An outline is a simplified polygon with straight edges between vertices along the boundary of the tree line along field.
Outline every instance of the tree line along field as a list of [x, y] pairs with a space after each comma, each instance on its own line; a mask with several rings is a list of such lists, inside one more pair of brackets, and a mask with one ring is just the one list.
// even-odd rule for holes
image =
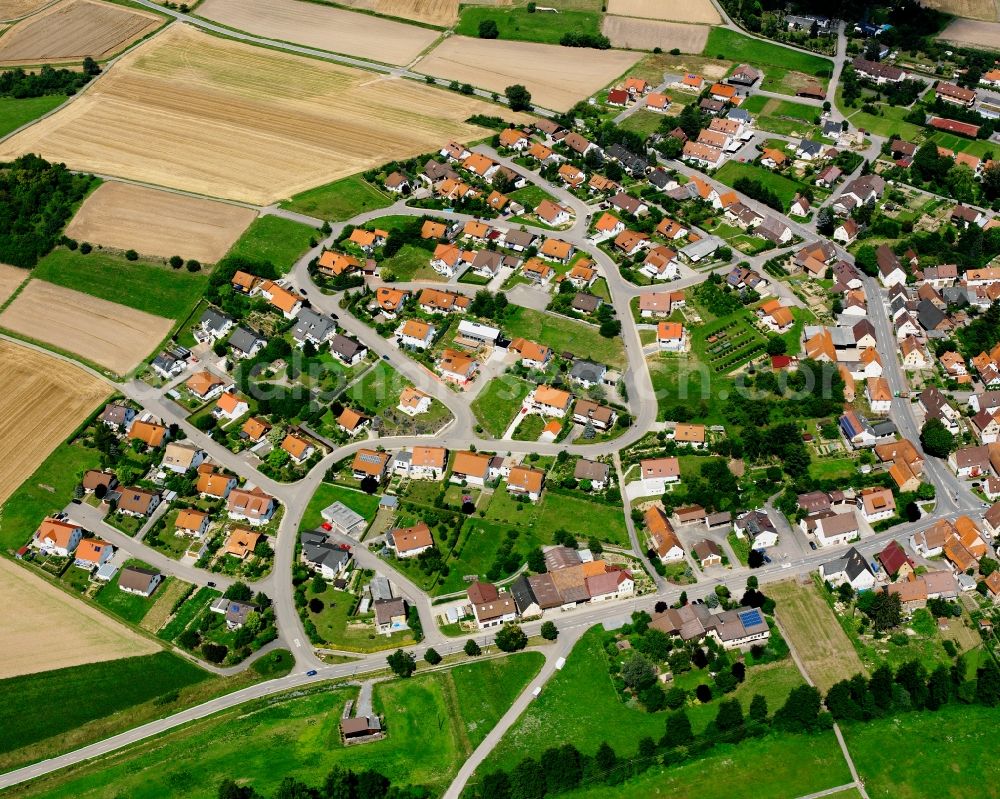
[[92, 87], [54, 114], [0, 144], [0, 158], [31, 151], [81, 169], [263, 206], [376, 165], [436, 149], [450, 139], [468, 141], [486, 136], [487, 130], [464, 122], [473, 115], [505, 113], [490, 103], [411, 81], [375, 76], [368, 72], [212, 36], [182, 24], [175, 24], [119, 59]]
[[107, 58], [159, 27], [164, 21], [161, 15], [98, 0], [63, 0], [16, 24], [0, 38], [0, 65], [52, 63], [80, 60], [87, 56], [97, 59]]
[[206, 0], [197, 7], [198, 15], [226, 26], [266, 37], [397, 65], [410, 63], [437, 39], [439, 34], [431, 29], [403, 23], [380, 17], [302, 0]]
[[[11, 790], [11, 796], [77, 797], [87, 799], [106, 796], [108, 787], [133, 799], [160, 798], [166, 785], [175, 799], [215, 799], [222, 778], [237, 778], [266, 793], [273, 792], [285, 775], [319, 783], [334, 765], [377, 769], [398, 784], [426, 784], [434, 794], [441, 794], [463, 760], [470, 755], [541, 666], [542, 658], [538, 653], [523, 653], [495, 660], [469, 662], [445, 671], [375, 685], [373, 699], [376, 712], [385, 714], [387, 736], [383, 740], [355, 747], [343, 747], [337, 730], [345, 701], [357, 697], [357, 687], [324, 686], [296, 695], [281, 695], [234, 708], [128, 749], [105, 760], [91, 761], [69, 772], [59, 772]], [[245, 746], [252, 740], [266, 745]], [[192, 761], [191, 752], [197, 752], [197, 764]]]

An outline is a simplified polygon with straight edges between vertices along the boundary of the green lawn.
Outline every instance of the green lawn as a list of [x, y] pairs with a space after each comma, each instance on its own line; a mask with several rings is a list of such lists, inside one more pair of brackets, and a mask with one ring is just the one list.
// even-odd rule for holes
[[405, 244], [395, 255], [380, 262], [383, 278], [388, 274], [400, 281], [409, 281], [417, 279], [427, 279], [442, 280], [442, 276], [430, 267], [431, 252], [420, 247], [409, 244]]
[[[789, 799], [814, 793], [850, 782], [850, 775], [832, 732], [813, 735], [774, 734], [762, 739], [754, 739], [735, 745], [724, 745], [714, 748], [704, 757], [669, 767], [658, 766], [618, 786], [592, 784], [560, 795], [569, 799], [615, 799], [622, 796], [675, 797], [697, 797], [701, 799], [727, 799], [751, 795], [756, 799]], [[851, 794], [835, 794], [847, 798]]]
[[109, 761], [93, 761], [68, 773], [61, 772], [32, 784], [23, 795], [93, 799], [108, 796], [109, 785], [114, 795], [140, 799], [161, 799], [166, 789], [172, 799], [215, 799], [221, 779], [236, 778], [271, 796], [286, 775], [318, 786], [333, 766], [378, 770], [396, 783], [426, 785], [433, 796], [442, 793], [462, 761], [539, 668], [542, 656], [525, 652], [494, 663], [482, 661], [459, 666], [452, 670], [378, 684], [374, 688], [375, 711], [385, 714], [386, 737], [381, 741], [345, 748], [339, 740], [339, 720], [346, 700], [356, 698], [357, 688], [318, 688], [303, 695], [284, 695], [242, 705], [131, 748]]
[[394, 201], [393, 197], [367, 182], [358, 174], [334, 182], [305, 191], [282, 203], [281, 207], [293, 211], [333, 222], [347, 220], [359, 214], [391, 205]]
[[714, 178], [732, 187], [739, 178], [749, 178], [759, 182], [776, 193], [785, 211], [790, 206], [796, 193], [802, 190], [803, 185], [798, 182], [764, 168], [751, 164], [741, 163], [730, 159], [716, 173]]
[[770, 98], [756, 93], [745, 100], [740, 107], [754, 114], [774, 115], [792, 117], [811, 123], [818, 114], [819, 109], [801, 103]]
[[207, 276], [204, 272], [190, 273], [185, 270], [174, 270], [168, 266], [129, 261], [122, 257], [93, 252], [88, 255], [62, 248], [58, 248], [40, 261], [33, 271], [33, 277], [162, 317], [178, 320], [186, 317], [203, 293], [207, 283]]
[[905, 121], [905, 116], [909, 113], [908, 109], [901, 107], [893, 107], [883, 103], [876, 105], [882, 114], [877, 116], [860, 110], [847, 107], [843, 102], [841, 88], [838, 86], [835, 98], [836, 105], [852, 125], [877, 135], [888, 137], [896, 135], [911, 141], [924, 134], [924, 130], [921, 126]]
[[[665, 712], [650, 713], [622, 702], [615, 690], [609, 674], [607, 657], [601, 645], [603, 627], [595, 627], [588, 631], [575, 646], [563, 669], [550, 680], [539, 697], [503, 738], [480, 770], [481, 774], [497, 768], [511, 769], [525, 756], [535, 756], [548, 747], [571, 742], [583, 753], [593, 754], [602, 741], [607, 740], [621, 757], [633, 756], [642, 737], [649, 736], [657, 740], [663, 735]], [[746, 682], [729, 696], [738, 698], [747, 710], [754, 693], [763, 693], [772, 712], [783, 703], [791, 689], [803, 683], [797, 670], [789, 659], [780, 662], [748, 669]], [[713, 701], [704, 706], [695, 702], [687, 709], [695, 733], [701, 732], [716, 715], [719, 702]], [[703, 672], [690, 672], [681, 676], [686, 689], [710, 678]], [[831, 787], [845, 782], [830, 782], [819, 787]]]
[[481, 390], [470, 406], [478, 422], [488, 433], [497, 438], [502, 435], [522, 405], [523, 401], [534, 387], [528, 382], [508, 374], [494, 378]]
[[976, 705], [950, 704], [936, 712], [910, 713], [860, 724], [847, 724], [843, 730], [849, 750], [871, 799], [965, 799], [973, 796], [982, 799], [997, 799], [1000, 795], [1000, 782], [996, 781], [995, 730], [1000, 719], [1000, 710]]
[[0, 680], [0, 692], [5, 698], [0, 711], [0, 752], [6, 753], [35, 742], [67, 732], [94, 719], [101, 718], [209, 678], [209, 674], [187, 661], [165, 651], [151, 655], [87, 664]]
[[[468, 584], [463, 578], [467, 575], [475, 574], [485, 579], [509, 530], [512, 526], [472, 516], [463, 523], [459, 537], [448, 559], [449, 575], [438, 581], [431, 592], [436, 596], [464, 590]], [[518, 535], [513, 548], [523, 562], [531, 550], [548, 541], [541, 541], [532, 531], [518, 527]]]
[[827, 58], [798, 51], [765, 41], [747, 36], [739, 32], [720, 27], [712, 27], [703, 52], [704, 56], [753, 65], [767, 73], [767, 67], [771, 66], [787, 70], [792, 70], [815, 76], [829, 76], [832, 71], [832, 62]]
[[349, 403], [356, 404], [373, 415], [382, 413], [388, 408], [396, 407], [401, 391], [412, 383], [399, 374], [394, 368], [384, 361], [379, 361], [357, 382], [345, 391], [344, 397]]
[[523, 441], [537, 441], [548, 421], [547, 417], [535, 414], [527, 416], [518, 426], [513, 435], [514, 440]]
[[0, 549], [15, 550], [27, 541], [46, 515], [60, 511], [73, 497], [73, 490], [88, 469], [100, 468], [99, 453], [94, 449], [88, 449], [77, 445], [63, 444], [56, 448], [31, 476], [14, 492], [0, 510]]
[[20, 99], [10, 98], [0, 98], [0, 136], [5, 136], [18, 128], [52, 110], [67, 100], [66, 95], [48, 95], [44, 96]]
[[325, 605], [319, 613], [309, 612], [309, 617], [316, 627], [318, 633], [325, 643], [334, 648], [360, 652], [374, 652], [386, 649], [392, 649], [413, 644], [414, 640], [409, 631], [394, 632], [390, 636], [380, 635], [375, 632], [372, 612], [364, 617], [352, 617], [351, 612], [357, 603], [357, 599], [353, 594], [336, 590], [329, 584], [321, 594], [313, 593], [311, 586], [307, 589], [307, 598], [311, 600], [318, 597]]
[[502, 326], [510, 337], [523, 337], [548, 346], [558, 354], [568, 351], [580, 358], [591, 360], [616, 368], [625, 367], [625, 353], [620, 337], [610, 338], [602, 337], [595, 326], [518, 306], [510, 306], [510, 310]]
[[716, 375], [692, 354], [652, 356], [648, 361], [654, 390], [656, 394], [662, 419], [672, 418], [668, 412], [675, 406], [684, 405], [694, 412], [694, 421], [710, 424], [726, 424], [722, 410], [728, 398], [734, 392], [734, 381], [723, 375]]
[[530, 183], [524, 187], [511, 192], [508, 197], [517, 202], [535, 207], [545, 200], [555, 200], [552, 196], [539, 186]]
[[97, 603], [112, 613], [130, 623], [138, 625], [152, 607], [159, 595], [165, 591], [171, 578], [167, 578], [158, 588], [156, 593], [151, 597], [145, 597], [120, 590], [118, 584], [122, 571], [119, 571], [118, 575], [101, 589], [96, 598]]
[[621, 123], [619, 127], [623, 129], [637, 133], [645, 138], [656, 132], [660, 127], [660, 123], [664, 116], [658, 113], [640, 109], [634, 112]]
[[318, 238], [319, 234], [317, 230], [307, 225], [277, 216], [269, 215], [258, 217], [235, 243], [228, 254], [256, 261], [268, 261], [275, 265], [281, 274], [288, 272], [296, 262], [309, 248], [311, 239]]
[[363, 492], [345, 487], [324, 482], [320, 485], [310, 501], [303, 517], [301, 527], [305, 529], [311, 529], [319, 526], [323, 521], [321, 512], [324, 508], [337, 501], [341, 502], [370, 521], [376, 513], [380, 499], [379, 495], [369, 495]]
[[856, 473], [857, 463], [853, 458], [842, 458], [814, 459], [809, 466], [809, 475], [815, 480], [842, 480], [847, 479]]
[[529, 12], [523, 7], [505, 9], [471, 6], [462, 8], [455, 33], [478, 38], [480, 22], [487, 19], [495, 21], [499, 30], [499, 38], [538, 42], [558, 45], [564, 33], [600, 34], [601, 15], [595, 12], [566, 10], [559, 13]]
[[943, 132], [936, 132], [928, 138], [939, 146], [947, 148], [957, 152], [966, 152], [980, 158], [985, 159], [1000, 151], [996, 144], [987, 140], [970, 139]]
[[575, 495], [545, 491], [539, 503], [519, 503], [506, 491], [506, 485], [502, 484], [492, 497], [485, 518], [517, 527], [523, 531], [533, 532], [543, 543], [549, 543], [555, 530], [564, 527], [583, 539], [595, 537], [603, 541], [627, 546], [628, 541], [623, 512], [620, 506], [595, 502]]

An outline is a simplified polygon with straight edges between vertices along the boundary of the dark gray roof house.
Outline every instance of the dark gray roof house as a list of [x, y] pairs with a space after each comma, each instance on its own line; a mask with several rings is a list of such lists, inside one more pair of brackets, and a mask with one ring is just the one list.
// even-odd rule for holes
[[327, 340], [336, 329], [336, 324], [332, 319], [309, 308], [303, 308], [297, 317], [292, 332], [293, 338], [298, 342], [310, 341], [316, 344]]
[[571, 302], [571, 308], [579, 312], [586, 313], [592, 313], [596, 311], [602, 303], [602, 299], [592, 294], [585, 292], [578, 292]]
[[917, 313], [918, 319], [922, 327], [927, 331], [935, 331], [942, 330], [949, 326], [948, 317], [936, 306], [928, 300], [922, 300], [917, 307]]
[[249, 329], [241, 325], [237, 327], [231, 335], [229, 341], [229, 347], [246, 356], [250, 356], [266, 344], [265, 340]]
[[825, 145], [819, 142], [806, 139], [802, 139], [797, 146], [797, 150], [799, 154], [811, 157], [816, 157], [820, 155]]
[[330, 341], [330, 351], [343, 361], [348, 363], [367, 352], [367, 347], [359, 342], [346, 336], [338, 334]]
[[241, 627], [245, 624], [250, 613], [258, 612], [258, 606], [252, 603], [231, 601], [225, 612], [226, 625], [233, 629], [237, 629]]
[[233, 320], [212, 308], [208, 308], [202, 315], [199, 321], [199, 325], [207, 332], [217, 336], [223, 335], [233, 324]]
[[649, 183], [659, 189], [665, 190], [670, 183], [675, 182], [675, 178], [668, 172], [661, 168], [659, 168], [652, 171], [648, 176]]
[[578, 360], [574, 364], [570, 374], [570, 379], [575, 382], [586, 384], [596, 384], [601, 382], [607, 372], [607, 366], [584, 360]]
[[582, 457], [577, 463], [574, 470], [574, 478], [578, 480], [586, 480], [602, 482], [606, 482], [609, 474], [609, 466], [604, 463], [588, 460]]
[[303, 531], [300, 537], [302, 548], [302, 556], [305, 562], [316, 569], [328, 570], [336, 574], [342, 571], [344, 567], [351, 559], [350, 553], [332, 543], [325, 534], [315, 531]]
[[522, 574], [510, 584], [509, 589], [512, 598], [513, 598], [518, 614], [522, 615], [532, 607], [538, 603], [527, 576]]

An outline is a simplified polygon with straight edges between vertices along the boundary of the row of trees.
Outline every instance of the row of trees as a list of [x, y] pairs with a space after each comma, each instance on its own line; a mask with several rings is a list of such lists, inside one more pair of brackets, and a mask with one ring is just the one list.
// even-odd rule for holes
[[85, 57], [81, 72], [67, 69], [56, 69], [48, 65], [43, 66], [36, 72], [29, 73], [20, 68], [0, 72], [0, 96], [18, 99], [64, 94], [73, 95], [95, 76], [101, 73], [101, 69], [91, 57]]
[[[311, 786], [291, 776], [285, 777], [275, 792], [270, 795], [270, 799], [426, 799], [431, 795], [425, 788], [418, 786], [396, 786], [380, 772], [372, 769], [366, 769], [359, 772], [337, 766], [326, 777], [319, 786]], [[240, 784], [231, 779], [224, 779], [219, 786], [217, 794], [218, 799], [267, 799], [267, 795], [260, 793], [252, 786]]]

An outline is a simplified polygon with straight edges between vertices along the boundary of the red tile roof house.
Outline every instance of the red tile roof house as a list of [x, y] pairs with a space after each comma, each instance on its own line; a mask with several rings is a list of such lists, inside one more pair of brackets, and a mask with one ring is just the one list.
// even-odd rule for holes
[[77, 547], [82, 537], [83, 530], [80, 526], [65, 520], [47, 517], [42, 522], [34, 534], [29, 546], [47, 553], [62, 557], [68, 557]]
[[267, 523], [273, 515], [277, 507], [276, 501], [269, 495], [257, 487], [251, 490], [243, 489], [235, 489], [230, 492], [227, 503], [227, 512], [230, 519], [235, 520], [243, 520], [254, 526]]
[[648, 496], [664, 494], [668, 484], [680, 482], [680, 470], [679, 461], [675, 456], [655, 459], [645, 459], [640, 462], [640, 471], [644, 494]]

